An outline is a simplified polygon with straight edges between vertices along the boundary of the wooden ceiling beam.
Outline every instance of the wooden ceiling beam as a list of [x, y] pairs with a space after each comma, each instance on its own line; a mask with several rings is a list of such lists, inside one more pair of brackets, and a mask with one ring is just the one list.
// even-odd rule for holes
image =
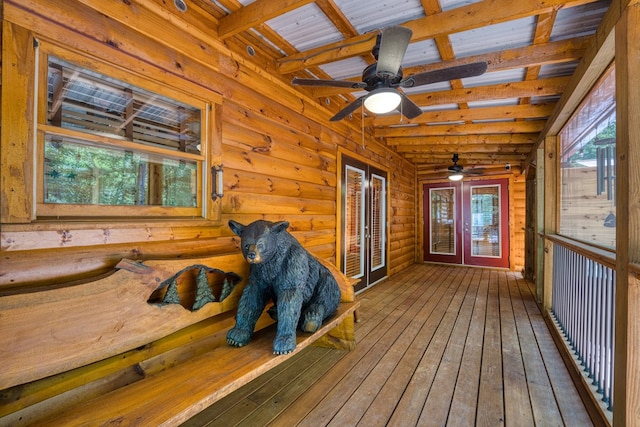
[[278, 16], [305, 5], [313, 2], [314, 0], [258, 0], [239, 9], [220, 19], [218, 23], [218, 37], [223, 40], [269, 20]]
[[[412, 42], [420, 41], [495, 24], [521, 18], [547, 13], [559, 8], [575, 6], [594, 2], [597, 0], [548, 0], [543, 3], [536, 0], [521, 0], [517, 2], [510, 0], [486, 0], [425, 17], [401, 24], [413, 30]], [[375, 43], [375, 35], [366, 34], [305, 51], [276, 61], [276, 66], [281, 74], [288, 74], [311, 66], [335, 61], [363, 54], [371, 50]], [[222, 18], [219, 24], [219, 34], [224, 34], [222, 29], [226, 25], [223, 21], [228, 18]], [[278, 7], [280, 3], [297, 2], [281, 0], [275, 3]], [[255, 3], [265, 3], [272, 0], [259, 0]]]
[[375, 116], [367, 121], [367, 124], [374, 127], [381, 127], [397, 125], [401, 122], [404, 124], [424, 124], [463, 121], [471, 121], [497, 119], [507, 120], [512, 119], [521, 119], [544, 118], [548, 117], [553, 111], [555, 107], [555, 103], [546, 103], [544, 104], [537, 104], [504, 106], [475, 108], [454, 110], [432, 111], [427, 111], [423, 113], [415, 119], [408, 119], [397, 114]]
[[[416, 165], [417, 172], [425, 174], [431, 173], [435, 173], [444, 171], [448, 171], [448, 168], [452, 163], [450, 158], [448, 162], [432, 163], [428, 163], [420, 164]], [[504, 163], [500, 163], [500, 160], [490, 160], [485, 162], [482, 166], [483, 169], [488, 170], [504, 170]], [[462, 162], [462, 166], [466, 169], [477, 169], [481, 166], [477, 165], [470, 165], [466, 162]]]
[[403, 68], [404, 75], [409, 75], [477, 62], [487, 62], [487, 71], [489, 72], [567, 62], [580, 60], [594, 36], [582, 36], [575, 38], [562, 40], [477, 55], [446, 61]]
[[420, 154], [431, 155], [446, 154], [451, 155], [455, 153], [471, 153], [475, 154], [480, 153], [516, 154], [529, 154], [532, 145], [517, 145], [513, 146], [496, 144], [496, 145], [425, 145], [419, 146], [414, 145], [408, 146], [396, 146], [397, 153], [406, 154]]
[[435, 145], [490, 145], [503, 144], [518, 145], [522, 144], [527, 145], [535, 143], [539, 134], [476, 134], [474, 135], [450, 135], [445, 137], [441, 136], [405, 137], [390, 137], [385, 140], [388, 146]]
[[[467, 158], [463, 157], [458, 162], [465, 167], [471, 167], [471, 165], [502, 164], [508, 163], [519, 164], [526, 159], [526, 154], [482, 153], [466, 153]], [[407, 153], [402, 156], [412, 161], [427, 165], [451, 165], [451, 159], [452, 155], [447, 153], [439, 154], [421, 154]]]
[[503, 133], [507, 134], [520, 133], [538, 133], [545, 127], [546, 120], [533, 120], [531, 121], [523, 121], [479, 123], [469, 124], [449, 125], [415, 126], [391, 128], [382, 128], [374, 130], [374, 137], [378, 138], [393, 137], [407, 137], [430, 136], [440, 135], [444, 136], [453, 135], [482, 134], [494, 134]]
[[[442, 61], [449, 61], [455, 59], [455, 54], [449, 35], [441, 35], [434, 38], [434, 40]], [[439, 0], [422, 0], [421, 2], [427, 16], [441, 13], [442, 11]], [[455, 79], [450, 81], [450, 84], [453, 89], [459, 89], [464, 87], [461, 79]], [[460, 110], [464, 110], [470, 108], [466, 102], [462, 102], [457, 105]]]
[[344, 37], [348, 38], [357, 36], [358, 32], [340, 8], [333, 0], [316, 0], [316, 4], [336, 27], [340, 31]]
[[[594, 36], [584, 36], [544, 44], [513, 49], [439, 62], [404, 68], [402, 73], [406, 76], [424, 72], [431, 71], [478, 62], [487, 62], [489, 72], [518, 68], [524, 68], [556, 63], [570, 62], [580, 60]], [[309, 90], [310, 95], [317, 98], [326, 97], [345, 93], [351, 90], [347, 88], [315, 87]], [[345, 80], [360, 82], [362, 77], [359, 75]]]
[[[537, 16], [536, 30], [534, 36], [533, 45], [538, 45], [547, 43], [550, 40], [557, 14], [557, 10]], [[541, 70], [541, 65], [527, 66], [524, 80], [534, 80], [538, 78]], [[530, 102], [530, 98], [526, 97], [520, 100], [520, 104], [527, 104]]]
[[[480, 169], [482, 172], [482, 176], [510, 173], [521, 173], [521, 169], [519, 165], [511, 165], [511, 171], [506, 171], [504, 162], [497, 160], [499, 161], [491, 161], [477, 167], [466, 167], [463, 169], [467, 171], [472, 170], [476, 170]], [[449, 173], [448, 166], [442, 165], [425, 165], [420, 169], [418, 169], [417, 174], [420, 178], [429, 179], [444, 177], [448, 176]]]
[[469, 88], [458, 89], [421, 93], [408, 96], [417, 104], [424, 106], [428, 105], [455, 104], [462, 102], [482, 101], [489, 99], [497, 100], [502, 99], [541, 96], [559, 95], [563, 93], [569, 81], [570, 76], [542, 79], [532, 81], [521, 81]]

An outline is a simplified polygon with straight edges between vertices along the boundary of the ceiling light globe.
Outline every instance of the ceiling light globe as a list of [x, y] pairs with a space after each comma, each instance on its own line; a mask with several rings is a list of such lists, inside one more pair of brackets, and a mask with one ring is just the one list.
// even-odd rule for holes
[[463, 175], [459, 173], [455, 173], [457, 174], [453, 174], [448, 177], [450, 181], [459, 181], [463, 179]]
[[364, 100], [364, 105], [367, 110], [375, 114], [382, 114], [390, 112], [397, 108], [400, 104], [401, 100], [401, 96], [396, 90], [389, 88], [380, 88], [372, 91], [370, 95]]

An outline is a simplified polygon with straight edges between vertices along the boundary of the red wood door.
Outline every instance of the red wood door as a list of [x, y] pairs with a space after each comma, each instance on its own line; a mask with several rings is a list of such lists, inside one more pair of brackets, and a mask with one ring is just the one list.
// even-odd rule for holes
[[462, 264], [462, 229], [462, 182], [447, 182], [449, 183], [426, 184], [423, 189], [424, 211], [425, 222], [424, 227], [424, 261], [437, 262]]
[[482, 266], [509, 268], [509, 228], [508, 179], [494, 179], [494, 180], [472, 181], [464, 185], [463, 192], [463, 228], [464, 250], [464, 264]]
[[495, 179], [493, 180], [451, 182], [424, 185], [424, 261], [493, 267], [509, 268], [508, 179]]
[[354, 289], [358, 292], [388, 276], [388, 269], [387, 236], [388, 232], [387, 217], [387, 173], [363, 162], [346, 156], [342, 156], [342, 238], [341, 246], [342, 270], [348, 277], [357, 278], [361, 280]]

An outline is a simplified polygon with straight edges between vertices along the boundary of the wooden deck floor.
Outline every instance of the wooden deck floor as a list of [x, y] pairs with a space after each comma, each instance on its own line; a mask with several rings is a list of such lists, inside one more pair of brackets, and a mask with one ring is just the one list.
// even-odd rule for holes
[[185, 426], [339, 426], [501, 426], [585, 426], [592, 425], [532, 295], [530, 286], [519, 274], [503, 271], [433, 265], [415, 265], [360, 294], [359, 322], [356, 327], [357, 347], [349, 352], [312, 347], [230, 395], [187, 422]]

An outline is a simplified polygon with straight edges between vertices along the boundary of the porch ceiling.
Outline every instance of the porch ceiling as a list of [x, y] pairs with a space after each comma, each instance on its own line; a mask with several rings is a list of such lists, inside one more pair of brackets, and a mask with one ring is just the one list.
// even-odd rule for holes
[[[249, 57], [247, 46], [255, 52], [250, 60], [261, 62], [272, 73], [289, 82], [294, 77], [361, 81], [362, 69], [375, 61], [371, 51], [377, 32], [385, 27], [399, 25], [412, 29], [413, 34], [402, 64], [404, 76], [484, 60], [488, 65], [487, 72], [480, 76], [447, 81], [406, 89], [405, 93], [424, 111], [416, 119], [407, 119], [397, 111], [384, 115], [375, 116], [364, 111], [366, 129], [397, 152], [417, 165], [418, 173], [425, 178], [445, 177], [453, 153], [458, 153], [464, 169], [483, 168], [485, 174], [504, 173], [506, 164], [511, 164], [513, 173], [520, 170], [577, 66], [610, 4], [610, 0], [555, 0], [542, 3], [535, 0], [407, 0], [391, 2], [383, 0], [240, 0], [193, 0], [218, 19], [218, 36], [241, 55]], [[361, 90], [295, 86], [299, 91], [335, 113], [365, 93]], [[363, 111], [361, 107], [344, 119], [360, 127]]]

